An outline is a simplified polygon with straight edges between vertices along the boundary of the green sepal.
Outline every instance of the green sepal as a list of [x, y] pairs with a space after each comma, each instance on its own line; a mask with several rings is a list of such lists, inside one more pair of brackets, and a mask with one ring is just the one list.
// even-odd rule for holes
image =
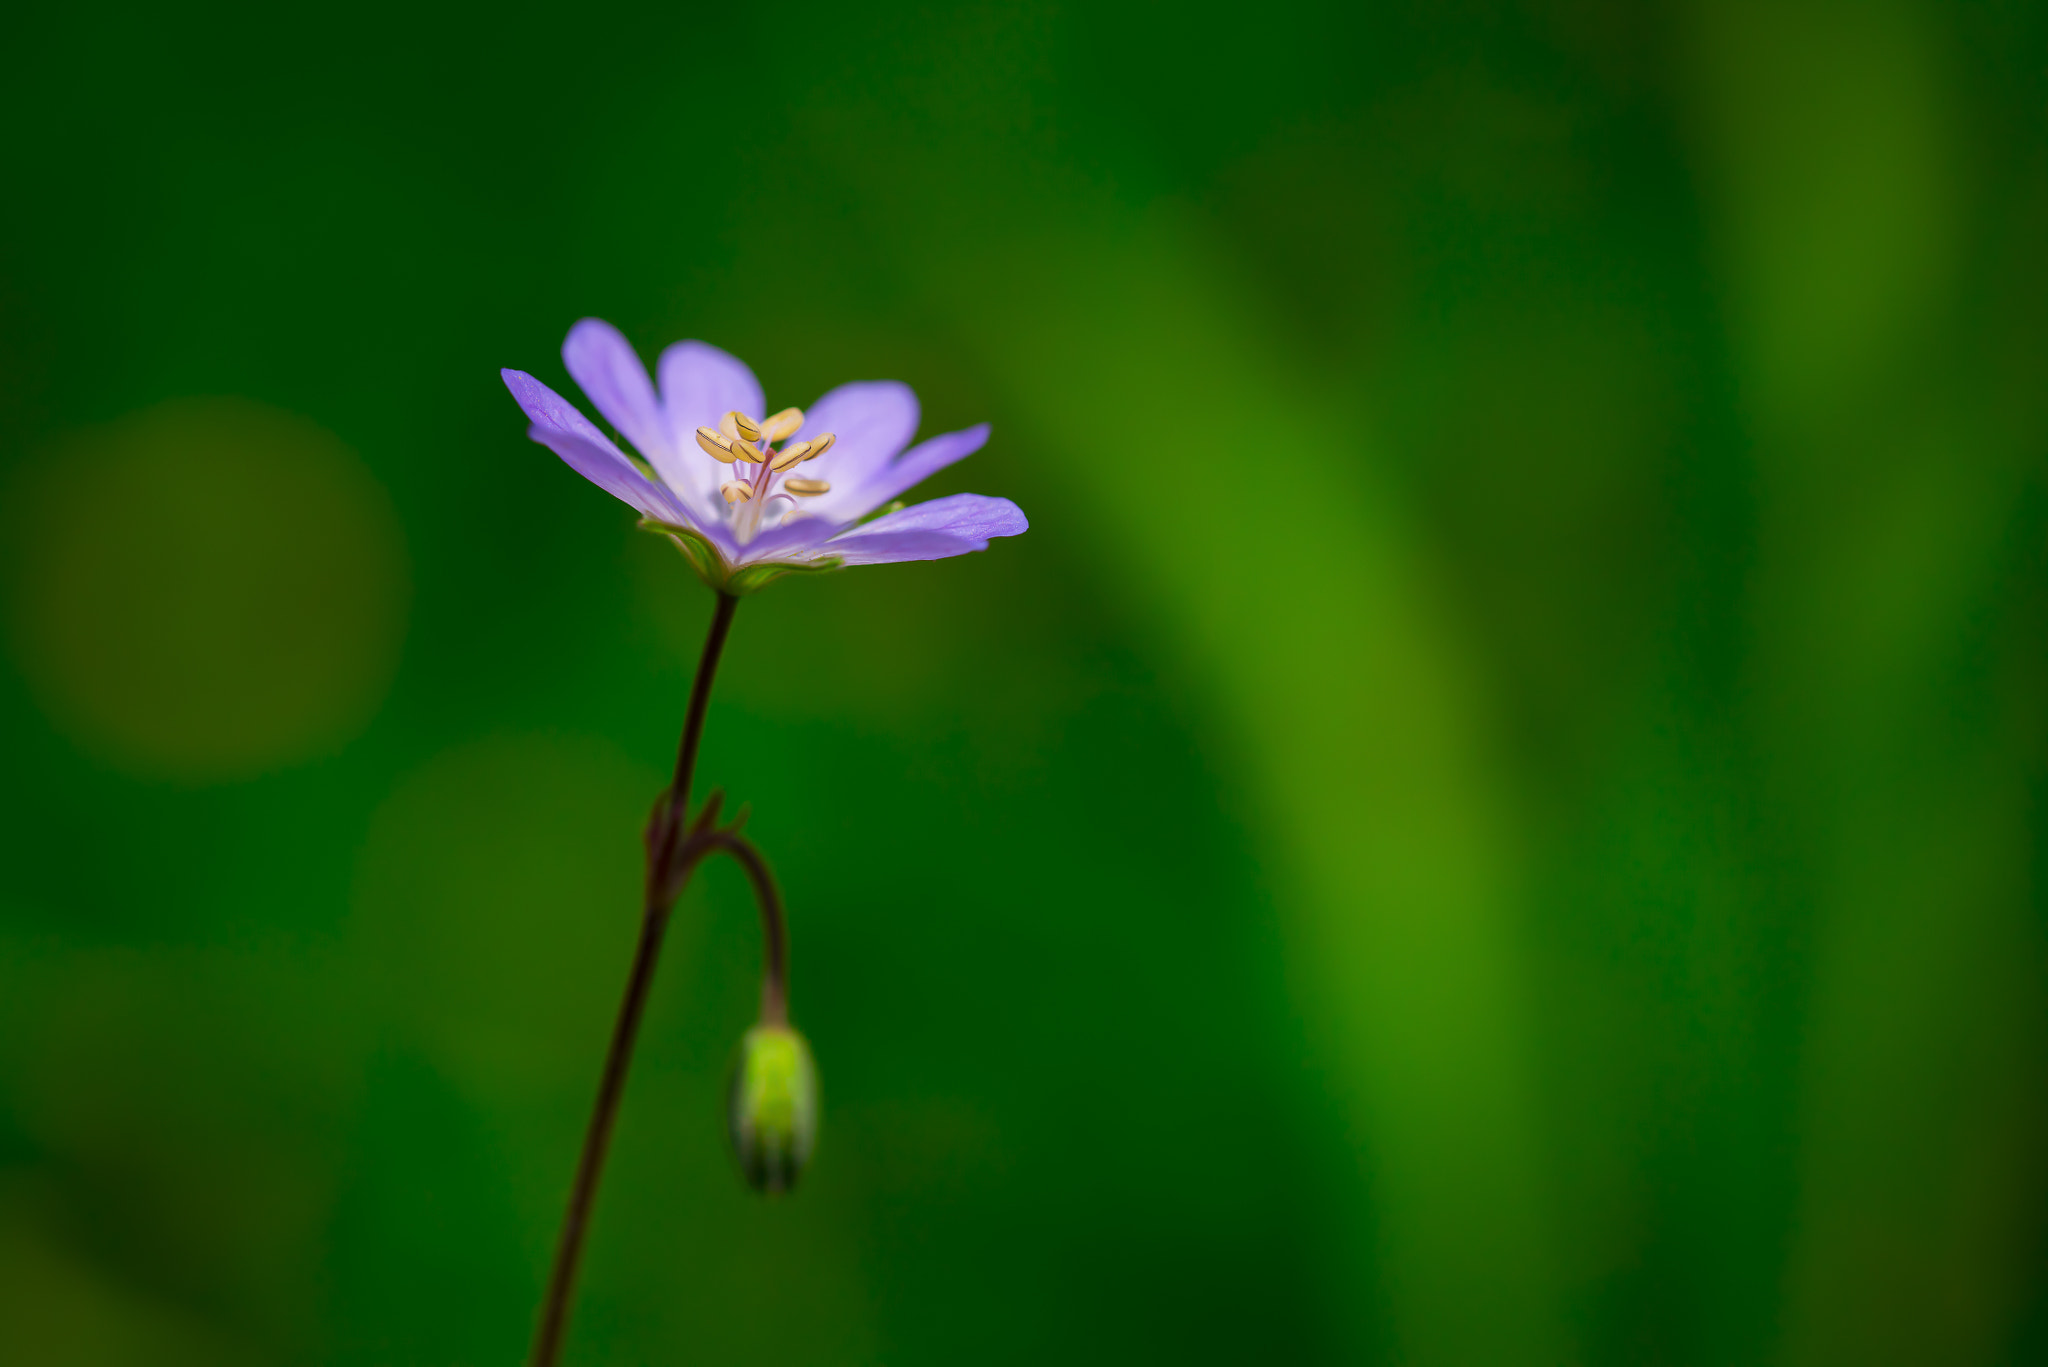
[[643, 518], [638, 525], [643, 530], [671, 538], [699, 578], [713, 591], [737, 597], [751, 594], [784, 575], [825, 572], [841, 568], [843, 561], [835, 557], [809, 562], [769, 562], [732, 568], [710, 541], [699, 532], [686, 526]]
[[741, 568], [730, 576], [725, 591], [736, 596], [742, 596], [756, 591], [784, 575], [822, 573], [842, 568], [843, 561], [835, 556], [827, 559], [799, 563], [791, 562], [771, 562], [749, 565]]
[[704, 583], [715, 591], [723, 592], [726, 575], [723, 559], [708, 539], [694, 529], [653, 519], [644, 518], [637, 524], [641, 530], [668, 536], [677, 546], [692, 569]]

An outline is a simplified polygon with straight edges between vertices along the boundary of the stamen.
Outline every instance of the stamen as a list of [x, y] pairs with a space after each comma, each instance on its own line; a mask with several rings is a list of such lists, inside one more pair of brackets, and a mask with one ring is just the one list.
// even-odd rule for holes
[[788, 478], [783, 481], [783, 488], [793, 494], [809, 497], [828, 493], [831, 487], [828, 481], [799, 478]]
[[802, 426], [804, 418], [803, 411], [791, 406], [775, 414], [763, 421], [759, 429], [770, 443], [780, 441], [795, 434]]
[[755, 464], [762, 464], [765, 458], [762, 452], [749, 441], [742, 439], [735, 440], [732, 446], [732, 451], [736, 458]]
[[739, 480], [728, 480], [721, 485], [720, 492], [729, 505], [748, 501], [753, 496], [753, 487], [746, 482]]
[[696, 439], [701, 448], [709, 455], [723, 463], [730, 464], [736, 459], [731, 440], [712, 428], [699, 426], [696, 430]]
[[770, 468], [778, 472], [786, 469], [804, 459], [813, 444], [806, 441], [797, 441], [784, 448], [769, 461]]
[[815, 459], [829, 450], [836, 440], [835, 434], [827, 432], [808, 442], [809, 449], [804, 456], [805, 460]]
[[749, 442], [758, 441], [762, 435], [760, 426], [745, 415], [735, 410], [727, 413], [726, 418], [732, 423], [737, 435]]

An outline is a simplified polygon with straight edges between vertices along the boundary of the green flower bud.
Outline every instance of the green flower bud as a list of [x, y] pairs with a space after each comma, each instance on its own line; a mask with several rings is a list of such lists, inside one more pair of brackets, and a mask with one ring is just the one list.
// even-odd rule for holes
[[746, 1179], [757, 1190], [776, 1195], [792, 1188], [811, 1155], [817, 1122], [817, 1076], [810, 1049], [801, 1034], [786, 1025], [758, 1025], [745, 1035], [733, 1068], [729, 1096], [729, 1127], [736, 1157]]

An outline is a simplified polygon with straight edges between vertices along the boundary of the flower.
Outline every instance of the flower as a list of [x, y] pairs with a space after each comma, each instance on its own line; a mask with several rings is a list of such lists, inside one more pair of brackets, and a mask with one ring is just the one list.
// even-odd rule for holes
[[1024, 533], [1029, 523], [1012, 501], [974, 494], [958, 494], [868, 517], [925, 478], [981, 448], [990, 433], [986, 424], [930, 438], [906, 450], [920, 417], [912, 389], [896, 381], [849, 382], [825, 394], [807, 412], [791, 408], [766, 416], [760, 385], [744, 363], [703, 341], [680, 341], [665, 349], [658, 362], [659, 394], [627, 339], [608, 323], [589, 317], [573, 326], [562, 348], [566, 368], [600, 412], [638, 451], [637, 462], [566, 401], [524, 371], [503, 370], [504, 381], [532, 423], [528, 433], [591, 482], [642, 514], [642, 526], [672, 536], [705, 582], [721, 592], [746, 593], [787, 572], [949, 557], [986, 548], [989, 538]]

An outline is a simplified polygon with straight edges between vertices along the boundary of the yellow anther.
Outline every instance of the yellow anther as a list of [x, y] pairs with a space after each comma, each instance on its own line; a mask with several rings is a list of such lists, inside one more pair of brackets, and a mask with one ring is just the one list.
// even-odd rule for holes
[[804, 459], [812, 444], [803, 440], [790, 444], [775, 455], [769, 462], [771, 470], [782, 471]]
[[762, 435], [760, 426], [745, 415], [737, 411], [731, 411], [726, 414], [724, 422], [732, 423], [731, 430], [739, 437], [749, 442], [758, 441]]
[[752, 486], [745, 481], [729, 480], [721, 484], [721, 493], [728, 504], [738, 504], [749, 500], [753, 494]]
[[817, 496], [829, 492], [831, 486], [828, 481], [798, 478], [789, 478], [784, 481], [782, 487], [790, 493], [800, 496]]
[[712, 428], [699, 426], [696, 430], [696, 439], [701, 448], [708, 454], [723, 463], [730, 464], [736, 459], [730, 439]]
[[761, 433], [771, 442], [780, 441], [795, 434], [803, 425], [804, 415], [800, 409], [791, 406], [773, 415], [760, 424]]
[[809, 448], [802, 459], [810, 460], [822, 455], [832, 446], [835, 440], [835, 434], [828, 432], [810, 440], [808, 444]]

